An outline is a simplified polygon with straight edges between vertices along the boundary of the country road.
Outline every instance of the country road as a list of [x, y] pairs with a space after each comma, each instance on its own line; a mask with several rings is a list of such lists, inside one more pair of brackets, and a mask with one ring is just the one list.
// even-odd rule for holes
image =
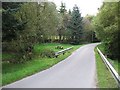
[[94, 50], [95, 46], [99, 43], [95, 43], [93, 44], [88, 44], [81, 47], [72, 53], [69, 57], [62, 61], [52, 67], [48, 69], [33, 75], [23, 79], [11, 84], [4, 86], [4, 88], [96, 88], [96, 70], [95, 57]]

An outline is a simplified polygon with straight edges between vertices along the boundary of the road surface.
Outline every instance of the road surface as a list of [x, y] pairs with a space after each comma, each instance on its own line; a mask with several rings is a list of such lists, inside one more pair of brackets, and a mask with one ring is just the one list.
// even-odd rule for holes
[[97, 44], [89, 44], [81, 47], [72, 53], [69, 57], [62, 61], [52, 67], [48, 69], [33, 75], [23, 79], [11, 84], [4, 86], [4, 88], [95, 88], [96, 86], [96, 69], [95, 58], [94, 49]]

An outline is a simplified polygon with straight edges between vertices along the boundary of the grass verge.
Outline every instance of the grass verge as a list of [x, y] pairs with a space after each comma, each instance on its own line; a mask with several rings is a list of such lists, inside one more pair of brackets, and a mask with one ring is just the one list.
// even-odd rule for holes
[[[43, 58], [37, 57], [32, 60], [22, 64], [17, 64], [3, 63], [2, 66], [2, 85], [4, 85], [14, 82], [23, 78], [31, 75], [41, 71], [47, 69], [61, 61], [68, 57], [74, 50], [78, 49], [81, 45], [74, 45], [74, 48], [69, 52], [65, 53], [65, 55], [61, 55], [57, 58]], [[35, 50], [39, 52], [40, 51], [44, 48], [50, 48], [56, 51], [57, 51], [59, 50], [55, 50], [55, 46], [59, 44], [55, 44], [55, 43], [53, 44], [45, 44], [37, 45], [35, 46]], [[67, 48], [71, 46], [73, 45], [65, 44], [61, 44], [65, 47], [63, 48]]]
[[[107, 57], [107, 59], [115, 69], [119, 74], [120, 76], [120, 70], [119, 72], [120, 68], [120, 62], [117, 62], [120, 60], [113, 60]], [[98, 46], [98, 47], [101, 51], [104, 55], [105, 53], [105, 51], [104, 46], [105, 45], [101, 44], [99, 45]]]
[[95, 50], [96, 61], [97, 71], [97, 87], [102, 88], [118, 88], [117, 84], [116, 83], [116, 82], [107, 68], [101, 58], [97, 51], [96, 47]]

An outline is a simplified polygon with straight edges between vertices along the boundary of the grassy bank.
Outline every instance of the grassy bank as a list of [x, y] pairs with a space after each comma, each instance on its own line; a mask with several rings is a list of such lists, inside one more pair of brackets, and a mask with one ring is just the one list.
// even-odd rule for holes
[[[22, 64], [17, 64], [3, 63], [2, 70], [3, 70], [2, 75], [2, 84], [5, 85], [21, 79], [28, 76], [36, 73], [46, 69], [54, 65], [63, 60], [71, 54], [74, 50], [78, 49], [81, 45], [74, 45], [74, 48], [69, 52], [65, 53], [65, 55], [61, 55], [57, 58], [48, 58], [46, 57], [42, 58], [38, 56], [37, 56], [32, 60]], [[44, 44], [36, 45], [34, 49], [35, 51], [35, 52], [39, 53], [40, 52], [46, 48], [47, 48], [51, 49], [55, 51], [59, 51], [59, 49], [55, 49], [55, 46], [60, 45], [55, 43], [54, 44], [50, 43], [52, 44]], [[65, 44], [61, 44], [64, 48], [64, 49], [69, 47], [73, 45]], [[5, 55], [4, 56], [5, 58]]]
[[[120, 66], [120, 62], [117, 62], [120, 60], [113, 60], [107, 57], [108, 60], [112, 65], [119, 74], [120, 76], [120, 70], [119, 72]], [[104, 55], [105, 53], [105, 51], [104, 46], [105, 45], [101, 44], [99, 45], [98, 46], [98, 47], [101, 51]]]
[[97, 51], [96, 47], [95, 50], [96, 61], [97, 71], [97, 87], [102, 88], [117, 88], [118, 87], [116, 83], [116, 82], [107, 68], [101, 58]]

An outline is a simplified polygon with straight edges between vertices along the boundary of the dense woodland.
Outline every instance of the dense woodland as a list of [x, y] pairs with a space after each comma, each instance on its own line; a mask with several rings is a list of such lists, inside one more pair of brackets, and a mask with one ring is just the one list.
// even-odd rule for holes
[[61, 7], [57, 11], [56, 6], [53, 2], [45, 2], [41, 3], [35, 2], [21, 2], [23, 3], [17, 2], [18, 3], [12, 2], [3, 2], [2, 5], [2, 37], [3, 53], [6, 52], [13, 53], [18, 56], [17, 59], [10, 61], [12, 64], [12, 62], [17, 63], [23, 62], [31, 59], [34, 54], [34, 45], [42, 43], [53, 43], [51, 42], [58, 43], [78, 44], [89, 43], [98, 41], [102, 41], [106, 50], [106, 53], [109, 57], [114, 59], [119, 58], [120, 54], [120, 50], [118, 48], [118, 43], [120, 43], [118, 36], [120, 34], [120, 30], [118, 29], [118, 25], [120, 21], [119, 3], [103, 3], [102, 7], [99, 9], [99, 13], [95, 16], [87, 15], [84, 17], [82, 17], [79, 8], [75, 5], [72, 10], [67, 11], [64, 3], [61, 3]]
[[67, 11], [64, 3], [61, 3], [61, 6], [59, 10], [56, 9], [56, 5], [54, 3], [50, 2], [36, 3], [38, 2], [26, 2], [28, 3], [21, 2], [23, 3], [16, 2], [18, 3], [12, 2], [3, 2], [2, 5], [2, 35], [3, 53], [8, 52], [13, 53], [18, 56], [17, 59], [10, 61], [11, 62], [19, 63], [31, 59], [34, 54], [34, 45], [42, 43], [53, 43], [51, 42], [58, 43], [78, 44], [80, 44], [84, 42], [93, 42], [93, 37], [91, 37], [91, 36], [94, 31], [92, 31], [91, 25], [91, 21], [89, 18], [94, 16], [81, 17], [81, 13], [76, 5], [74, 6], [72, 12], [71, 10]]
[[105, 52], [106, 56], [107, 56], [112, 59], [116, 59], [120, 61], [120, 48], [119, 50], [120, 42], [119, 38], [120, 34], [120, 2], [104, 2], [100, 9], [99, 8], [99, 13], [97, 15], [94, 19], [93, 22], [94, 30], [98, 39], [102, 41], [105, 49]]

